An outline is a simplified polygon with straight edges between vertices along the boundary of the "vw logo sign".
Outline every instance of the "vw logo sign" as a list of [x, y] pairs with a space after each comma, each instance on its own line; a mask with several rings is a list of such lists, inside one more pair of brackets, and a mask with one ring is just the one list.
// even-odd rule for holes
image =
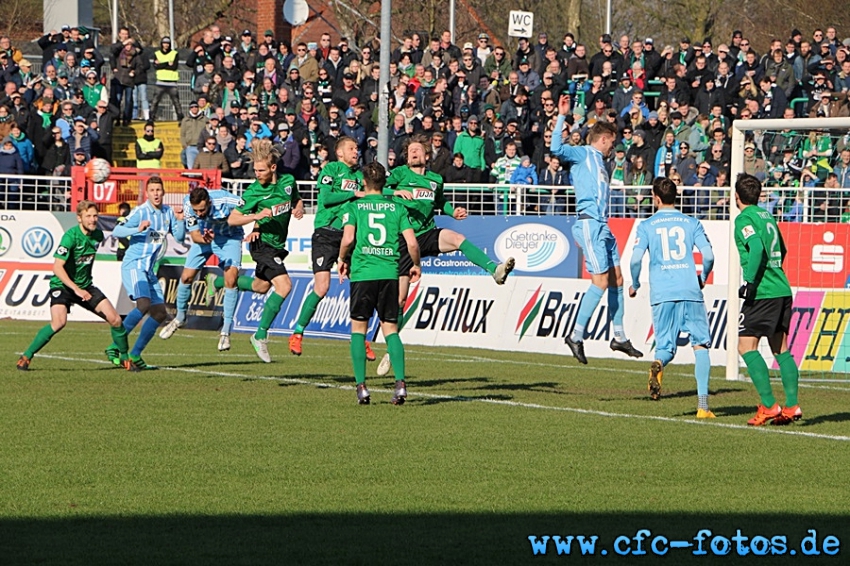
[[8, 230], [0, 226], [0, 256], [2, 256], [8, 252], [11, 247], [12, 241], [11, 235]]
[[515, 257], [517, 271], [540, 272], [555, 268], [565, 260], [570, 251], [570, 244], [568, 238], [559, 230], [548, 225], [536, 223], [524, 223], [512, 227], [502, 232], [496, 239], [494, 243], [494, 251], [500, 261], [504, 261], [509, 257]]
[[34, 258], [41, 258], [46, 256], [52, 252], [53, 248], [53, 237], [49, 231], [40, 227], [35, 227], [27, 230], [23, 235], [21, 244], [23, 249], [26, 254]]

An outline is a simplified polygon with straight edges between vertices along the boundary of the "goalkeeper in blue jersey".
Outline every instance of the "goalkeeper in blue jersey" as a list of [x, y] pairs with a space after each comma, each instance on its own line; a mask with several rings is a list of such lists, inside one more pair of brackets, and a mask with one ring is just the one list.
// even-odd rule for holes
[[616, 124], [597, 122], [589, 129], [587, 146], [572, 146], [564, 144], [562, 138], [566, 116], [570, 114], [569, 97], [561, 96], [558, 105], [559, 114], [552, 136], [550, 151], [552, 155], [572, 164], [570, 169], [575, 189], [578, 218], [572, 230], [573, 237], [583, 252], [587, 269], [591, 276], [592, 282], [581, 302], [572, 334], [565, 337], [565, 342], [580, 363], [587, 364], [583, 343], [585, 330], [603, 295], [607, 289], [609, 314], [613, 323], [614, 337], [611, 341], [610, 348], [636, 358], [643, 356], [626, 337], [623, 320], [624, 316], [623, 283], [619, 254], [616, 241], [608, 226], [609, 176], [603, 160], [611, 153], [617, 134]]
[[[129, 238], [129, 243], [122, 262], [122, 282], [129, 297], [137, 306], [125, 317], [124, 326], [128, 334], [146, 315], [150, 315], [143, 325], [129, 356], [134, 365], [140, 369], [150, 368], [141, 358], [142, 352], [167, 316], [162, 289], [155, 271], [156, 262], [164, 255], [167, 235], [171, 234], [179, 242], [185, 238], [183, 215], [163, 203], [165, 193], [162, 179], [156, 175], [147, 179], [146, 188], [147, 201], [133, 210], [122, 223], [117, 224], [113, 232], [116, 238]], [[121, 365], [119, 347], [114, 343], [106, 349], [106, 356], [116, 365]]]
[[[651, 364], [648, 387], [652, 400], [660, 398], [663, 369], [675, 356], [678, 336], [682, 332], [688, 333], [696, 358], [695, 371], [698, 396], [697, 418], [715, 418], [708, 405], [708, 388], [710, 369], [709, 348], [711, 339], [702, 290], [713, 266], [714, 258], [711, 245], [700, 222], [678, 211], [674, 204], [678, 195], [675, 183], [667, 178], [656, 178], [653, 183], [653, 197], [656, 213], [638, 225], [630, 267], [632, 282], [628, 296], [635, 297], [640, 286], [640, 276], [643, 256], [649, 251], [649, 269], [650, 299], [656, 339], [656, 358]], [[693, 250], [695, 246], [703, 256], [703, 274], [697, 274]]]
[[[184, 205], [186, 224], [192, 242], [177, 289], [176, 306], [177, 312], [175, 318], [159, 332], [161, 338], [168, 339], [185, 323], [191, 294], [191, 286], [198, 272], [213, 254], [217, 256], [224, 276], [220, 286], [224, 286], [223, 322], [218, 345], [218, 351], [228, 351], [231, 346], [230, 336], [238, 300], [238, 290], [237, 286], [242, 257], [242, 241], [245, 233], [241, 226], [230, 226], [227, 221], [232, 211], [243, 204], [242, 199], [225, 190], [208, 191], [204, 188], [196, 188], [185, 198]], [[216, 279], [215, 275], [209, 275], [206, 282], [209, 300], [214, 296]]]

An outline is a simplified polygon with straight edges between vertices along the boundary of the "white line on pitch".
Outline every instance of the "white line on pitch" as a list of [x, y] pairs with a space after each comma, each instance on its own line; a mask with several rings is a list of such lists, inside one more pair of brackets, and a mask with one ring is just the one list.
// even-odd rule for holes
[[[460, 401], [498, 405], [522, 408], [573, 413], [587, 415], [618, 418], [657, 421], [700, 426], [709, 426], [739, 430], [744, 430], [768, 434], [774, 434], [850, 442], [850, 436], [824, 434], [765, 427], [753, 427], [728, 423], [722, 423], [705, 420], [701, 421], [678, 418], [648, 415], [641, 415], [566, 407], [561, 407], [486, 398], [473, 398], [462, 396], [409, 392], [407, 396], [432, 399]], [[352, 391], [356, 388], [352, 385], [343, 385], [293, 378], [254, 375], [176, 367], [160, 366], [159, 369], [185, 373], [244, 379], [252, 379], [311, 386], [319, 388]], [[76, 358], [54, 355], [43, 355], [39, 357], [69, 361], [94, 363], [104, 365], [112, 365], [108, 361], [92, 359]], [[393, 390], [383, 389], [370, 389], [370, 392], [392, 394]]]

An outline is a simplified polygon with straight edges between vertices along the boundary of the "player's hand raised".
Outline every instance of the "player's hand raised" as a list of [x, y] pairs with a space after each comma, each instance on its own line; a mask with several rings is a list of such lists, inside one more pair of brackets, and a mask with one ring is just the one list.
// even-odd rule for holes
[[141, 232], [145, 231], [146, 229], [150, 227], [151, 223], [149, 220], [142, 220], [139, 225], [138, 231]]
[[413, 196], [412, 192], [403, 190], [397, 190], [393, 192], [394, 197], [395, 196], [406, 200], [413, 200]]
[[454, 209], [453, 217], [457, 220], [463, 220], [467, 218], [468, 217], [468, 213], [466, 209], [462, 207], [458, 207]]
[[559, 115], [565, 116], [569, 116], [571, 108], [570, 107], [570, 100], [568, 96], [560, 95], [558, 102], [558, 109]]
[[410, 273], [410, 282], [413, 283], [417, 282], [421, 277], [421, 266], [413, 266], [410, 270], [409, 275]]

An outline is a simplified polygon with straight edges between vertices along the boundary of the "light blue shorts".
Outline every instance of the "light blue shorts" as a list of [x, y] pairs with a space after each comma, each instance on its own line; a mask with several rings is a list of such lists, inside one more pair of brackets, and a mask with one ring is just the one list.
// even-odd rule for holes
[[240, 239], [228, 238], [216, 238], [209, 244], [201, 244], [193, 243], [191, 246], [185, 261], [185, 268], [197, 270], [201, 269], [212, 255], [216, 255], [219, 259], [219, 265], [223, 270], [232, 267], [240, 268], [242, 257], [242, 243]]
[[620, 265], [620, 258], [616, 241], [607, 224], [594, 219], [578, 219], [572, 229], [573, 237], [582, 250], [587, 271], [594, 275], [606, 273], [612, 268]]
[[154, 273], [131, 267], [125, 264], [122, 268], [122, 282], [128, 295], [131, 300], [136, 301], [141, 298], [146, 298], [150, 300], [151, 305], [164, 304], [164, 295], [159, 281]]
[[677, 341], [680, 333], [688, 333], [691, 346], [709, 347], [711, 342], [709, 325], [704, 303], [696, 301], [670, 301], [656, 304], [652, 306], [653, 325], [656, 337], [656, 352], [669, 352], [672, 359], [677, 350]]

